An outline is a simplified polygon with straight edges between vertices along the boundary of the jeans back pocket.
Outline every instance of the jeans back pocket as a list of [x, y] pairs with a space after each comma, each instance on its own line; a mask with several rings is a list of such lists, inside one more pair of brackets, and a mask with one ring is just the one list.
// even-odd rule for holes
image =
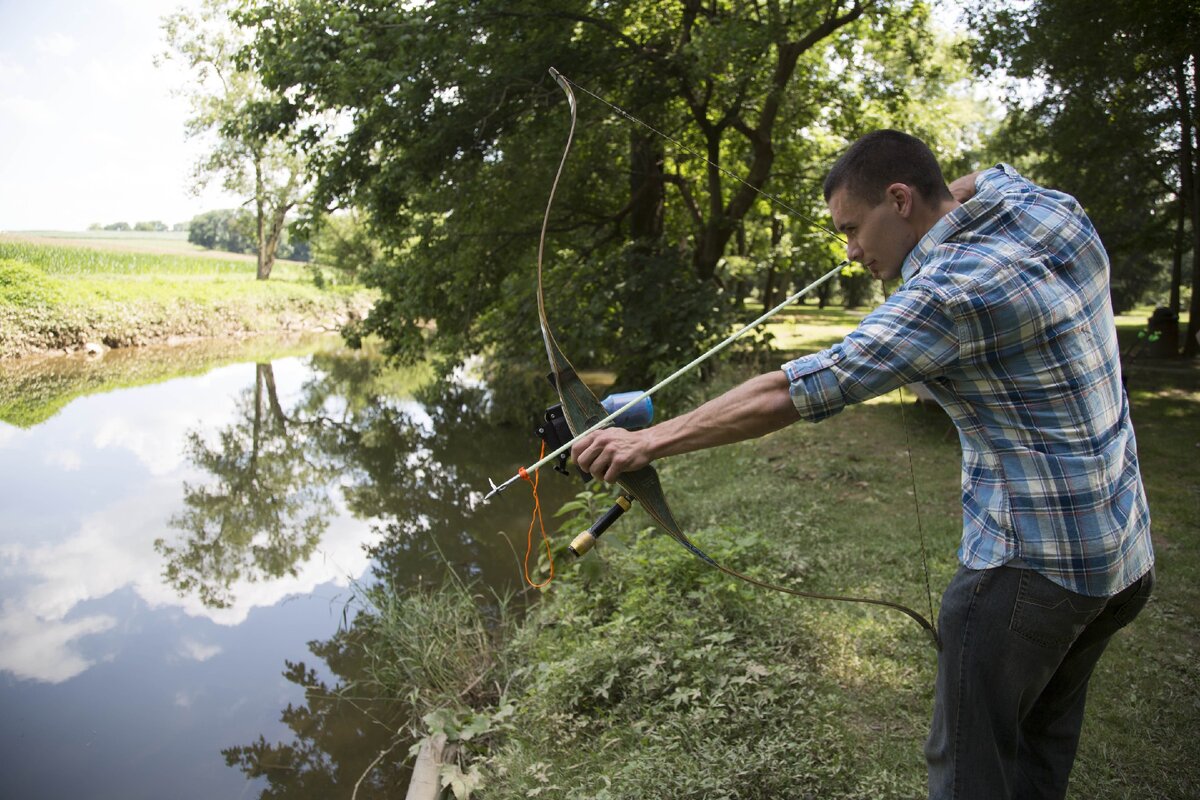
[[1059, 586], [1032, 569], [1023, 569], [1009, 627], [1011, 631], [1035, 643], [1046, 647], [1059, 648], [1069, 646], [1104, 609], [1110, 598], [1081, 595]]

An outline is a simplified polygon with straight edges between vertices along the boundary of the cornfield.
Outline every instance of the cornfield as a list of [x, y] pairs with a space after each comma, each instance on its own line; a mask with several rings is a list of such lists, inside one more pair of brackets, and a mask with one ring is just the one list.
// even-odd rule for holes
[[254, 260], [160, 253], [125, 252], [112, 250], [40, 244], [20, 241], [0, 240], [0, 260], [11, 259], [40, 269], [47, 273], [63, 276], [110, 275], [121, 275], [254, 276], [255, 266]]

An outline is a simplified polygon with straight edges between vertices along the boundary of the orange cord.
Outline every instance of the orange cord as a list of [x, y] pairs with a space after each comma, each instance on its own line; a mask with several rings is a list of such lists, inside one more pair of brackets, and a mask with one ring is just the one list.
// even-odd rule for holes
[[[554, 578], [554, 567], [553, 558], [548, 538], [546, 534], [537, 490], [539, 474], [537, 474], [531, 479], [523, 466], [518, 472], [521, 478], [530, 483], [534, 501], [533, 516], [527, 534], [527, 547], [524, 562], [524, 578], [531, 587], [540, 589], [546, 587]], [[549, 576], [543, 583], [535, 583], [530, 579], [528, 563], [532, 548], [532, 534], [535, 523], [539, 526], [542, 539], [544, 543], [549, 562]], [[544, 457], [545, 449], [545, 442], [543, 441], [539, 460]]]

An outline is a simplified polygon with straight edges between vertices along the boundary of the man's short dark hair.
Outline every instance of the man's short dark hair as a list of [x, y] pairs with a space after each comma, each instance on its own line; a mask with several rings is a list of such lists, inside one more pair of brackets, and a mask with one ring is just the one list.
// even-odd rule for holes
[[824, 183], [824, 197], [827, 202], [834, 192], [843, 187], [853, 196], [874, 206], [883, 201], [886, 187], [894, 183], [903, 183], [915, 188], [925, 202], [931, 205], [940, 200], [952, 199], [937, 161], [929, 147], [918, 138], [896, 130], [885, 129], [866, 134], [853, 143], [838, 159], [829, 172]]

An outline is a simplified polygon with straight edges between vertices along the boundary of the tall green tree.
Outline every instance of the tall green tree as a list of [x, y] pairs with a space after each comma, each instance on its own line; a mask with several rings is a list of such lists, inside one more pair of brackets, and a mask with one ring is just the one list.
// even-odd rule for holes
[[189, 71], [191, 82], [180, 92], [190, 100], [191, 114], [185, 125], [189, 136], [212, 135], [212, 146], [194, 167], [194, 182], [197, 192], [217, 177], [227, 191], [246, 197], [254, 212], [258, 280], [266, 280], [270, 276], [284, 232], [287, 215], [302, 200], [305, 190], [301, 159], [287, 141], [265, 133], [251, 123], [257, 107], [276, 102], [255, 74], [235, 60], [245, 43], [245, 35], [229, 18], [236, 4], [233, 0], [204, 0], [196, 10], [181, 9], [163, 18], [163, 29], [169, 50], [161, 56], [164, 60], [179, 59]]
[[1010, 145], [1029, 153], [1029, 166], [1043, 179], [1070, 189], [1089, 210], [1112, 256], [1115, 305], [1127, 308], [1164, 276], [1169, 287], [1169, 307], [1178, 314], [1186, 284], [1185, 258], [1190, 251], [1190, 322], [1182, 351], [1189, 356], [1200, 352], [1200, 145], [1197, 104], [1200, 80], [1200, 7], [1189, 0], [1152, 0], [1098, 4], [1081, 0], [1034, 0], [1028, 3], [974, 2], [969, 7], [970, 27], [980, 34], [973, 52], [977, 63], [989, 69], [1000, 69], [1040, 91], [1035, 99], [1014, 93], [1005, 136]]
[[[533, 325], [533, 254], [550, 183], [566, 136], [567, 114], [563, 94], [546, 73], [551, 65], [579, 84], [580, 124], [551, 222], [546, 270], [548, 302], [567, 351], [582, 364], [615, 366], [621, 384], [645, 383], [724, 333], [732, 292], [723, 270], [747, 226], [769, 228], [772, 210], [756, 190], [768, 189], [811, 218], [825, 214], [818, 185], [829, 156], [857, 132], [842, 125], [866, 99], [904, 105], [908, 80], [929, 65], [928, 8], [915, 0], [648, 0], [637, 2], [487, 0], [410, 4], [253, 0], [237, 18], [255, 33], [249, 56], [278, 103], [257, 110], [264, 130], [293, 132], [306, 149], [317, 179], [317, 207], [358, 206], [386, 251], [364, 277], [382, 289], [382, 297], [363, 332], [382, 334], [394, 356], [414, 358], [431, 350], [452, 364], [469, 353], [488, 352], [498, 366], [536, 363], [541, 345]], [[673, 140], [635, 124], [600, 102], [591, 92], [619, 105]], [[809, 221], [788, 220], [794, 242], [816, 230]], [[326, 129], [304, 128], [304, 121], [324, 113], [338, 116]], [[829, 263], [831, 239], [818, 260]]]

